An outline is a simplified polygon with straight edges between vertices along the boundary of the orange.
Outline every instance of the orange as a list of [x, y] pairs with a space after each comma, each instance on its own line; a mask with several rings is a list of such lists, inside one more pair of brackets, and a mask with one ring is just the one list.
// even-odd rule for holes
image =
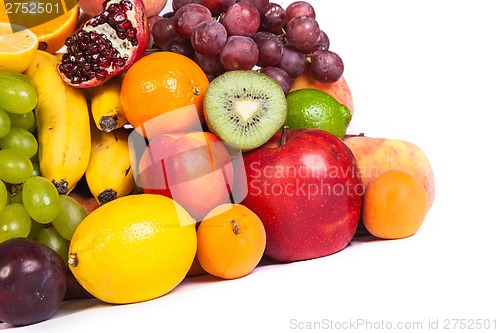
[[215, 208], [207, 214], [206, 218], [201, 221], [197, 231], [198, 246], [197, 255], [199, 262], [204, 270], [210, 274], [225, 279], [233, 279], [242, 277], [250, 273], [258, 264], [262, 258], [266, 243], [266, 235], [264, 227], [259, 217], [247, 207], [240, 204], [232, 204], [226, 203]]
[[0, 0], [0, 22], [3, 23], [8, 23], [10, 22], [8, 16], [6, 12], [7, 12], [5, 5], [4, 0]]
[[404, 171], [396, 170], [391, 170], [383, 173], [373, 180], [369, 184], [364, 195], [362, 211], [362, 219], [365, 227], [371, 234], [379, 238], [388, 239], [396, 239], [408, 237], [416, 233], [425, 219], [428, 202], [426, 192], [423, 186], [412, 176]]
[[77, 28], [80, 13], [78, 5], [73, 7], [73, 8], [62, 15], [50, 21], [31, 28], [32, 31], [38, 36], [39, 44], [39, 49], [45, 50], [46, 52], [55, 53], [62, 48], [67, 37], [71, 35]]
[[204, 122], [203, 109], [203, 99], [209, 83], [207, 76], [199, 66], [191, 59], [181, 54], [170, 52], [156, 52], [144, 56], [132, 65], [124, 76], [120, 96], [125, 116], [131, 125], [140, 133], [149, 138], [166, 133], [192, 131], [201, 131], [201, 126]]

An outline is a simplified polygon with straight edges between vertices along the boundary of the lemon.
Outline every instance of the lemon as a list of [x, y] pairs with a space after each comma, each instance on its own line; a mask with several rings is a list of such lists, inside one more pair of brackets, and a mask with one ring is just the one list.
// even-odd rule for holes
[[287, 96], [287, 118], [284, 124], [291, 129], [308, 128], [316, 128], [325, 130], [343, 139], [352, 116], [348, 108], [339, 102], [331, 95], [321, 90], [312, 88], [305, 88], [290, 92]]
[[36, 51], [38, 48], [38, 37], [30, 30], [4, 22], [0, 23], [0, 70], [8, 70], [18, 72], [20, 73], [26, 70], [33, 61], [35, 56]]
[[102, 301], [119, 304], [140, 302], [159, 297], [166, 294], [177, 286], [185, 277], [194, 259], [197, 247], [197, 237], [195, 227], [195, 221], [184, 208], [170, 198], [155, 194], [135, 194], [116, 199], [103, 205], [91, 213], [79, 224], [70, 242], [68, 266], [80, 284], [90, 293]]

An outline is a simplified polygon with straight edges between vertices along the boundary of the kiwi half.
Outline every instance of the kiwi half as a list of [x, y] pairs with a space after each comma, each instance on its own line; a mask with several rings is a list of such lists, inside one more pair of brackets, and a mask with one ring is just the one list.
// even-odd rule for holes
[[245, 151], [255, 149], [269, 140], [283, 125], [286, 119], [287, 111], [287, 104], [285, 95], [279, 83], [264, 74], [251, 70], [239, 70], [237, 71], [229, 71], [215, 78], [210, 84], [205, 93], [204, 102], [204, 113], [206, 122], [210, 131], [228, 144]]

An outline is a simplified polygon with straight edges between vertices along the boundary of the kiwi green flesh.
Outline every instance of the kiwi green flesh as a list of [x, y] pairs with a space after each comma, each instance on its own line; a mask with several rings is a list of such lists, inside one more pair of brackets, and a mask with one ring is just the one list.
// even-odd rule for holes
[[223, 74], [214, 79], [206, 90], [204, 101], [204, 109], [206, 121], [209, 129], [223, 141], [244, 151], [255, 149], [269, 140], [284, 124], [287, 112], [287, 106], [285, 94], [278, 83], [264, 74], [250, 70], [248, 71], [230, 71]]

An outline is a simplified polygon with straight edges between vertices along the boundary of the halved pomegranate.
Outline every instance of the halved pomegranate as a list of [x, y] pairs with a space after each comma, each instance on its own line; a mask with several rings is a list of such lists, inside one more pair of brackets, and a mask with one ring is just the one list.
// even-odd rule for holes
[[65, 40], [66, 51], [57, 67], [60, 75], [67, 84], [79, 88], [85, 88], [97, 86], [126, 70], [137, 60], [143, 56], [146, 50], [150, 36], [150, 32], [142, 0], [108, 0], [103, 3], [103, 11], [89, 20], [80, 28]]

